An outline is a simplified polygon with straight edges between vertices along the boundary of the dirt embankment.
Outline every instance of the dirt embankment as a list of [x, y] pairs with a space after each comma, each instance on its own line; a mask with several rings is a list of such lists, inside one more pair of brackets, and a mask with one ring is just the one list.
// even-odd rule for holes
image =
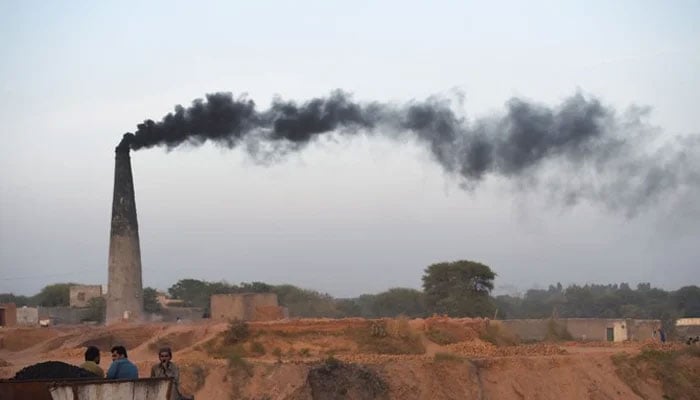
[[80, 364], [85, 345], [97, 345], [102, 351], [102, 367], [109, 367], [109, 347], [119, 344], [127, 346], [130, 359], [136, 363], [142, 376], [147, 376], [161, 346], [170, 346], [174, 351], [174, 360], [181, 366], [182, 390], [199, 398], [220, 399], [367, 399], [651, 399], [659, 398], [700, 399], [700, 355], [679, 345], [661, 347], [635, 343], [612, 345], [604, 343], [553, 343], [519, 344], [511, 337], [493, 337], [486, 320], [430, 318], [423, 320], [390, 319], [300, 320], [245, 324], [234, 327], [221, 323], [125, 325], [105, 327], [86, 327], [19, 329], [0, 329], [0, 378], [7, 378], [28, 365], [49, 360]]

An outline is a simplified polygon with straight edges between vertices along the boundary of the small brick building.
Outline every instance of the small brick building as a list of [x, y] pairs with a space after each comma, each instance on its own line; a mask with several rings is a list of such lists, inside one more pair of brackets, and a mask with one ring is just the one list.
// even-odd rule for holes
[[103, 294], [101, 285], [74, 285], [69, 288], [69, 303], [70, 307], [81, 308], [88, 307], [90, 300], [94, 298], [101, 297]]
[[284, 319], [286, 310], [278, 305], [277, 295], [273, 293], [239, 293], [237, 294], [226, 294], [214, 295], [210, 297], [211, 314], [211, 318], [215, 320], [231, 320], [236, 319], [246, 321], [262, 321]]
[[17, 325], [17, 311], [15, 303], [2, 303], [0, 306], [0, 327], [11, 327]]

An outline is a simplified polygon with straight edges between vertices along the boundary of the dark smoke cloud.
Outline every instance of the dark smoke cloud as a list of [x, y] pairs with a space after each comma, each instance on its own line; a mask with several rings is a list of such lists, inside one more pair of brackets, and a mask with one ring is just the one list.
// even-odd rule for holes
[[304, 103], [276, 99], [267, 110], [258, 111], [254, 102], [244, 97], [235, 98], [231, 93], [215, 93], [194, 101], [188, 109], [179, 105], [159, 122], [145, 120], [135, 132], [125, 134], [117, 149], [123, 151], [162, 146], [172, 149], [183, 144], [198, 145], [211, 141], [232, 148], [245, 142], [245, 149], [255, 157], [273, 159], [301, 148], [323, 135], [383, 134], [398, 138], [412, 138], [426, 145], [435, 159], [447, 173], [459, 177], [464, 187], [473, 188], [488, 175], [509, 178], [521, 187], [536, 187], [541, 180], [554, 196], [569, 204], [585, 199], [601, 202], [613, 209], [622, 209], [632, 215], [640, 208], [680, 189], [697, 190], [700, 186], [699, 170], [700, 142], [697, 136], [687, 137], [653, 150], [650, 145], [659, 135], [643, 122], [648, 110], [636, 107], [621, 115], [596, 100], [577, 93], [554, 108], [515, 98], [507, 102], [503, 114], [469, 121], [454, 110], [450, 101], [440, 98], [402, 104], [358, 103], [341, 90], [323, 98], [316, 98]]

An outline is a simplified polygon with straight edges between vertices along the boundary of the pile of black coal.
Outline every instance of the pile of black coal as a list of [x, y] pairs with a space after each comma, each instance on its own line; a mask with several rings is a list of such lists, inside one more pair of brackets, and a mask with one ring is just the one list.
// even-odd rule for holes
[[58, 361], [47, 361], [28, 366], [17, 372], [13, 379], [18, 380], [61, 379], [92, 378], [97, 378], [99, 377], [91, 372], [73, 365]]
[[379, 373], [366, 366], [348, 363], [330, 357], [326, 361], [311, 368], [307, 377], [307, 384], [311, 390], [311, 397], [315, 400], [352, 399], [357, 400], [389, 400], [388, 386]]

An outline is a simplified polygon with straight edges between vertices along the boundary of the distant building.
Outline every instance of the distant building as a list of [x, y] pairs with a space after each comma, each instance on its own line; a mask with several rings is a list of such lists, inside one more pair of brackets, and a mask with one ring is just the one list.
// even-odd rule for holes
[[[586, 318], [561, 318], [553, 320], [560, 329], [565, 329], [574, 340], [605, 341], [618, 342], [629, 341], [640, 341], [654, 338], [654, 331], [661, 326], [661, 321], [657, 320]], [[552, 320], [548, 319], [509, 319], [503, 320], [491, 321], [491, 323], [498, 324], [523, 340], [543, 340], [551, 334]]]
[[11, 327], [17, 325], [17, 314], [16, 305], [13, 303], [4, 303], [0, 305], [0, 327]]
[[696, 317], [697, 318], [681, 318], [676, 321], [676, 331], [680, 338], [690, 337], [692, 337], [700, 335], [700, 318]]
[[278, 302], [277, 295], [273, 293], [240, 293], [236, 294], [223, 294], [210, 296], [210, 310], [211, 318], [217, 320], [231, 320], [235, 319], [247, 321], [262, 321], [284, 319], [286, 313], [284, 308], [278, 306]]
[[161, 306], [161, 307], [165, 308], [170, 307], [184, 307], [184, 303], [182, 300], [174, 299], [170, 298], [166, 293], [158, 292], [157, 291], [156, 298], [156, 299]]
[[89, 306], [89, 301], [94, 298], [102, 297], [103, 294], [102, 289], [102, 285], [74, 285], [69, 287], [69, 303], [70, 307], [79, 308], [84, 308]]
[[30, 307], [24, 306], [16, 309], [17, 318], [17, 325], [26, 326], [34, 326], [38, 325], [39, 321], [39, 311], [37, 307]]
[[187, 307], [182, 300], [170, 298], [166, 293], [160, 292], [156, 292], [156, 299], [161, 307], [160, 311], [155, 314], [151, 313], [146, 316], [150, 321], [177, 322], [190, 322], [200, 320], [204, 318], [204, 309], [200, 307]]

